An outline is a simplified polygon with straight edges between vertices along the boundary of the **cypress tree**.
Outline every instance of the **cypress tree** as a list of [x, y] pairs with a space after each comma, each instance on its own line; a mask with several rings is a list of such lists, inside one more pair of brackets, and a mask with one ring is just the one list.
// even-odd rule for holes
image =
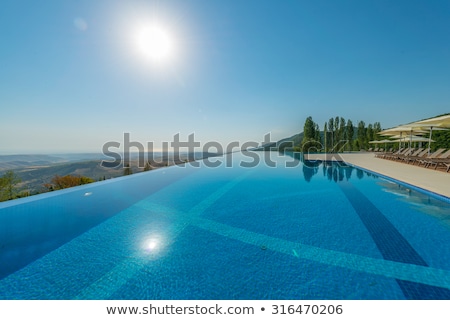
[[365, 122], [363, 121], [359, 121], [357, 129], [357, 135], [358, 145], [357, 145], [359, 149], [365, 148], [366, 143], [366, 133]]
[[330, 132], [331, 139], [330, 150], [333, 151], [334, 143], [334, 119], [332, 118], [330, 118], [328, 122], [328, 128]]
[[353, 145], [354, 129], [352, 121], [349, 119], [347, 122], [346, 132], [349, 148], [350, 151], [353, 150]]

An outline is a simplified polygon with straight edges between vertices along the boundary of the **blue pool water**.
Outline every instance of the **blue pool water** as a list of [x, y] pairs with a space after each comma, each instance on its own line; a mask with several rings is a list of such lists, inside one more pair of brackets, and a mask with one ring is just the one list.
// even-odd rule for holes
[[252, 168], [238, 166], [244, 155], [234, 154], [232, 168], [223, 165], [216, 168], [170, 167], [75, 188], [0, 204], [0, 299], [302, 299], [450, 299], [450, 201], [427, 194], [359, 169], [339, 163], [298, 163], [292, 167], [284, 167], [285, 163], [294, 160], [290, 156], [271, 153], [271, 157], [278, 165], [275, 169], [262, 164]]

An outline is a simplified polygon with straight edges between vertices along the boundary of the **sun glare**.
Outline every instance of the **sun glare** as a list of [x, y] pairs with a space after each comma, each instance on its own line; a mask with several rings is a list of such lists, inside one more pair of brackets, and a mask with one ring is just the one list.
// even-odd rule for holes
[[142, 26], [138, 29], [136, 37], [136, 42], [137, 48], [141, 55], [146, 59], [152, 62], [160, 63], [165, 62], [171, 58], [173, 54], [173, 39], [169, 31], [160, 25], [154, 24], [150, 24], [148, 25]]

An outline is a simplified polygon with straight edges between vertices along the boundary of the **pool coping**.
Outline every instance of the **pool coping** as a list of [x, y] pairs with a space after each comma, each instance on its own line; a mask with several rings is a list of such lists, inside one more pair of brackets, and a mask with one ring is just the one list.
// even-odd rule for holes
[[374, 153], [364, 152], [353, 152], [349, 153], [319, 154], [308, 154], [303, 158], [313, 161], [327, 161], [342, 162], [357, 168], [371, 173], [420, 192], [425, 193], [449, 203], [450, 201], [450, 174], [425, 168], [397, 162], [384, 159], [376, 158]]
[[416, 191], [421, 192], [434, 197], [440, 200], [450, 204], [450, 198], [432, 191], [416, 186], [411, 184], [391, 177], [359, 166], [349, 163], [345, 161], [340, 161], [348, 165], [358, 169], [368, 172], [379, 177], [393, 182]]

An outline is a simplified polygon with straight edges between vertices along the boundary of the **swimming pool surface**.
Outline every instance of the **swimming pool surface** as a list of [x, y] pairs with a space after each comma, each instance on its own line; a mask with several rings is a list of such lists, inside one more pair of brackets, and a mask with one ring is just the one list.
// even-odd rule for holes
[[0, 299], [199, 299], [450, 299], [450, 202], [341, 163], [300, 163], [289, 169], [282, 164], [293, 159], [289, 156], [271, 153], [272, 158], [279, 166], [271, 169], [263, 163], [253, 168], [239, 167], [243, 155], [234, 154], [232, 169], [223, 165], [217, 168], [170, 167], [23, 199], [0, 203]]

